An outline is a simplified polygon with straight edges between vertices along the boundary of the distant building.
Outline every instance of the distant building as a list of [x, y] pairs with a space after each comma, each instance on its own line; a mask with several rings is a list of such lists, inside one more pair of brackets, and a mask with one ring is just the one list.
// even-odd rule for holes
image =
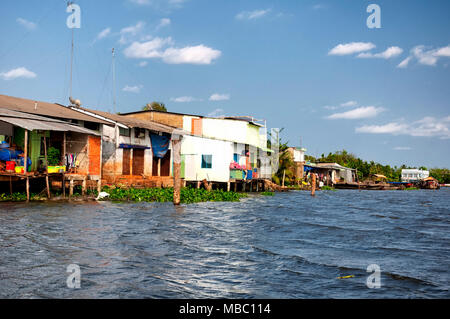
[[425, 179], [429, 177], [430, 175], [429, 171], [422, 170], [416, 169], [403, 169], [402, 172], [402, 177], [401, 175], [402, 182], [411, 182], [420, 181]]
[[305, 154], [307, 150], [306, 148], [294, 147], [290, 147], [286, 150], [290, 155], [294, 163], [293, 172], [294, 172], [294, 176], [297, 180], [297, 182], [301, 182], [299, 181], [304, 178], [304, 174]]

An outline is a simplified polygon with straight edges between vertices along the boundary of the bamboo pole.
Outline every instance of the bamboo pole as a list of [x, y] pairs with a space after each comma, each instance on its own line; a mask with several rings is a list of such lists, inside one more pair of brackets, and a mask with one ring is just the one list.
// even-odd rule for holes
[[51, 194], [50, 196], [49, 178], [48, 174], [49, 174], [48, 166], [49, 166], [47, 154], [47, 148], [46, 137], [44, 134], [44, 154], [46, 165], [46, 179], [47, 195], [50, 200]]

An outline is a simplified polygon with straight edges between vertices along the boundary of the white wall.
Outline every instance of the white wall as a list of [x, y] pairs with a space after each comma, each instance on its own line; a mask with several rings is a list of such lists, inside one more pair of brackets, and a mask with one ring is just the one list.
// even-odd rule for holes
[[[181, 154], [184, 155], [185, 161], [185, 181], [200, 181], [206, 178], [208, 181], [223, 182], [228, 182], [230, 178], [230, 164], [233, 159], [233, 143], [231, 142], [209, 139], [190, 136], [184, 136], [181, 145]], [[212, 155], [212, 169], [205, 169], [201, 167], [202, 161], [202, 155]]]

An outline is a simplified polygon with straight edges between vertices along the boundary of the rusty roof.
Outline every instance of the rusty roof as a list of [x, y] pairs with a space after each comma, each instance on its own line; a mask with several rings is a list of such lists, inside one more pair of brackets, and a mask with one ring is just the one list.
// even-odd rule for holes
[[75, 111], [68, 107], [63, 106], [58, 104], [39, 101], [9, 96], [0, 94], [0, 108], [3, 108], [16, 111], [40, 115], [56, 118], [68, 119], [72, 119], [93, 122], [103, 124], [112, 125], [109, 122]]
[[102, 111], [86, 109], [87, 108], [80, 108], [81, 110], [89, 112], [114, 121], [125, 125], [131, 128], [142, 128], [150, 130], [157, 132], [162, 132], [164, 133], [185, 135], [185, 132], [177, 128], [159, 123], [153, 121], [136, 119], [136, 118], [127, 117], [120, 115]]

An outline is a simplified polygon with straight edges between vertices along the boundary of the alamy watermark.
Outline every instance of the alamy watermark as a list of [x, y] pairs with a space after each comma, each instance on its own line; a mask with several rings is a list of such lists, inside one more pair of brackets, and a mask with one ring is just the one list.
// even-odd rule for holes
[[375, 4], [370, 4], [367, 8], [367, 13], [371, 13], [371, 14], [367, 19], [367, 27], [370, 29], [378, 28], [377, 29], [381, 28], [381, 8], [379, 5]]
[[379, 265], [375, 264], [372, 264], [367, 267], [367, 272], [372, 274], [368, 276], [367, 281], [366, 279], [366, 284], [369, 289], [377, 289], [381, 288], [381, 269]]
[[71, 274], [67, 277], [66, 284], [67, 282], [67, 287], [71, 289], [80, 289], [81, 287], [81, 270], [78, 264], [72, 264], [67, 267], [67, 268], [66, 272]]
[[69, 29], [77, 29], [81, 28], [81, 9], [79, 5], [73, 3], [69, 3], [67, 7], [66, 12], [71, 13], [71, 15], [69, 15], [67, 19], [66, 24]]

